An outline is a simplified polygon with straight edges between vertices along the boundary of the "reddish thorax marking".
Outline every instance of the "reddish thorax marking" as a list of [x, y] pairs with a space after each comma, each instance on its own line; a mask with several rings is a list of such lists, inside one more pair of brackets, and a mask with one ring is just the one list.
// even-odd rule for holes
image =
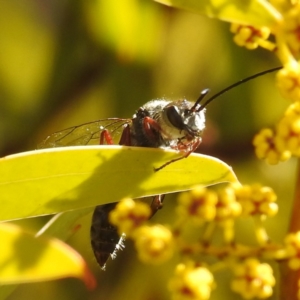
[[153, 119], [149, 117], [144, 117], [143, 122], [143, 127], [148, 138], [155, 141], [156, 137], [153, 133], [153, 129], [158, 132], [162, 130], [159, 124]]

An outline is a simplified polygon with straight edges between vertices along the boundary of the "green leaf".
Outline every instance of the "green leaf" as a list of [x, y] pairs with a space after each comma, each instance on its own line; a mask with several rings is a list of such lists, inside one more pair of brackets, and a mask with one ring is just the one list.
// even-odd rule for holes
[[93, 288], [95, 285], [95, 280], [88, 269], [82, 257], [75, 251], [67, 245], [56, 239], [37, 238], [32, 234], [26, 233], [19, 227], [10, 223], [1, 223], [0, 228], [1, 254], [0, 257], [0, 285], [5, 284], [10, 284], [34, 282], [69, 277], [77, 277], [84, 280], [88, 287]]
[[19, 285], [1, 285], [0, 288], [0, 300], [2, 300], [7, 299], [9, 295], [13, 293], [13, 292], [16, 288]]
[[69, 239], [73, 234], [77, 232], [77, 230], [81, 228], [81, 224], [77, 221], [81, 219], [81, 218], [89, 213], [93, 212], [94, 208], [84, 208], [66, 212], [62, 212], [54, 215], [39, 231], [35, 236], [53, 236], [61, 240], [65, 241]]
[[117, 201], [124, 197], [136, 198], [191, 189], [195, 184], [210, 185], [222, 182], [232, 182], [237, 180], [231, 168], [221, 161], [215, 158], [198, 154], [193, 154], [188, 157], [170, 164], [156, 173], [154, 169], [175, 158], [183, 156], [176, 151], [148, 148], [112, 146], [82, 146], [47, 149], [22, 153], [5, 157], [0, 160], [0, 201], [1, 205], [0, 220], [6, 220], [43, 215], [76, 209], [89, 207]]
[[[52, 217], [34, 237], [42, 236], [46, 236], [48, 237], [52, 236], [65, 242], [68, 239], [81, 228], [80, 218], [85, 215], [92, 212], [94, 208], [87, 208], [85, 209], [81, 209], [57, 214]], [[6, 299], [15, 289], [19, 285], [13, 284], [8, 285], [0, 285], [0, 300]], [[87, 282], [90, 286], [94, 281], [87, 276]], [[53, 264], [56, 264], [56, 261], [53, 261]]]
[[183, 9], [213, 17], [221, 20], [240, 24], [256, 26], [256, 27], [267, 26], [271, 28], [275, 27], [282, 18], [281, 14], [266, 0], [154, 0], [157, 2], [167, 5]]

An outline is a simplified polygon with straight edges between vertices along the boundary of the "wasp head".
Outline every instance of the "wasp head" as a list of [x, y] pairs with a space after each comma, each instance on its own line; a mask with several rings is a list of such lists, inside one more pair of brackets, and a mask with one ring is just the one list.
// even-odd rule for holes
[[195, 109], [195, 104], [186, 100], [180, 100], [171, 102], [163, 108], [162, 115], [162, 119], [164, 120], [163, 129], [166, 132], [173, 138], [185, 138], [188, 140], [192, 140], [196, 138], [201, 137], [203, 131], [205, 127], [205, 111], [203, 110]]

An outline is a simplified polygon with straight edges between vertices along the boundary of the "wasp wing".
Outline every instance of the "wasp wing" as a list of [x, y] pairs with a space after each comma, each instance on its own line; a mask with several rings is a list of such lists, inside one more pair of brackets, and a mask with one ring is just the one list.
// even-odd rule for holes
[[101, 132], [107, 129], [113, 140], [114, 144], [118, 144], [124, 127], [127, 124], [131, 124], [132, 120], [130, 119], [112, 118], [108, 118], [86, 123], [68, 128], [54, 133], [49, 136], [41, 143], [38, 145], [38, 149], [70, 146], [89, 145], [100, 145], [100, 140]]

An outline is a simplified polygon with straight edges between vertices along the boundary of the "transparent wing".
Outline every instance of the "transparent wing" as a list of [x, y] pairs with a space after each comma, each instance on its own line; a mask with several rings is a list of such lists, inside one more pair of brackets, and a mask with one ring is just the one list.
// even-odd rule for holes
[[87, 123], [65, 129], [54, 133], [49, 136], [40, 144], [38, 146], [39, 149], [44, 148], [49, 148], [82, 145], [99, 145], [101, 132], [106, 129], [108, 130], [115, 144], [118, 144], [121, 135], [124, 127], [127, 124], [131, 124], [132, 120], [131, 119], [109, 118]]

